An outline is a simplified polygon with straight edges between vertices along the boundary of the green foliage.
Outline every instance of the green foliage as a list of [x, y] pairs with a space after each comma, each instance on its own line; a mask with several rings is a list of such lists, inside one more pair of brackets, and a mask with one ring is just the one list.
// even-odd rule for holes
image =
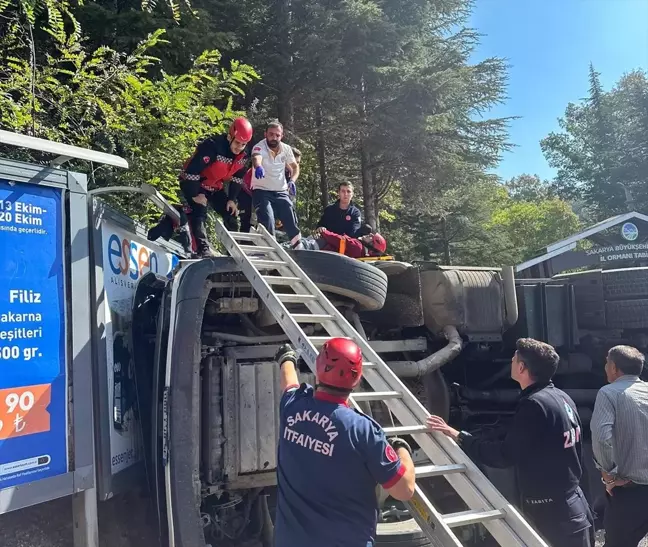
[[[74, 38], [78, 39], [80, 35], [80, 28], [75, 18], [72, 13], [70, 3], [66, 0], [0, 0], [0, 16], [10, 18], [13, 14], [18, 13], [22, 14], [28, 24], [32, 27], [36, 25], [37, 18], [43, 14], [47, 20], [47, 25], [43, 30], [50, 35], [56, 40], [60, 42], [66, 40], [67, 34], [65, 28], [65, 24], [66, 18], [74, 27]], [[83, 0], [79, 0], [79, 5], [83, 4]]]
[[[128, 172], [99, 167], [91, 171], [91, 183], [96, 186], [154, 184], [170, 199], [177, 200], [177, 171], [200, 139], [223, 130], [227, 121], [245, 107], [260, 139], [263, 121], [278, 115], [286, 126], [286, 141], [302, 149], [302, 172], [298, 185], [297, 209], [302, 229], [308, 234], [320, 218], [322, 194], [332, 200], [336, 184], [346, 179], [356, 184], [357, 203], [365, 208], [365, 217], [388, 237], [391, 253], [405, 260], [423, 259], [471, 265], [498, 265], [520, 261], [540, 246], [560, 237], [574, 226], [574, 217], [546, 183], [525, 174], [503, 185], [487, 174], [507, 148], [507, 119], [490, 119], [484, 114], [504, 97], [507, 69], [502, 59], [491, 58], [475, 64], [469, 61], [479, 35], [465, 25], [472, 3], [468, 0], [201, 0], [189, 3], [167, 0], [170, 10], [158, 9], [154, 0], [97, 1], [74, 5], [58, 0], [0, 0], [0, 9], [11, 21], [0, 42], [4, 55], [0, 70], [0, 126], [8, 129], [122, 155], [130, 161]], [[140, 220], [151, 220], [139, 199], [115, 198], [115, 203]], [[34, 2], [34, 17], [28, 15], [23, 2]]]
[[549, 181], [543, 181], [536, 175], [523, 174], [504, 182], [511, 198], [520, 201], [532, 201], [548, 199], [554, 196], [554, 190]]
[[568, 204], [558, 198], [549, 198], [542, 200], [526, 201], [506, 200], [500, 203], [499, 207], [494, 211], [489, 225], [490, 229], [504, 232], [506, 239], [511, 246], [506, 251], [510, 253], [514, 264], [535, 256], [544, 247], [551, 243], [558, 241], [577, 232], [579, 228], [579, 220]]
[[[190, 156], [199, 140], [223, 130], [227, 121], [237, 114], [233, 102], [257, 76], [250, 66], [234, 61], [223, 63], [219, 51], [208, 50], [199, 55], [185, 74], [171, 75], [164, 72], [153, 78], [159, 60], [151, 52], [164, 47], [163, 30], [152, 32], [130, 52], [118, 52], [108, 47], [87, 51], [76, 34], [67, 35], [62, 39], [54, 32], [43, 62], [34, 66], [30, 61], [29, 46], [24, 27], [17, 16], [0, 44], [7, 53], [5, 65], [0, 66], [0, 124], [2, 128], [124, 156], [131, 163], [128, 172], [98, 167], [91, 172], [91, 184], [96, 186], [153, 184], [172, 201], [177, 200], [177, 173], [183, 161]], [[146, 212], [138, 202], [128, 198], [119, 203], [136, 218], [145, 218]], [[49, 19], [45, 30], [53, 30]], [[22, 159], [39, 160], [37, 156]]]
[[503, 185], [491, 178], [481, 178], [469, 186], [444, 193], [443, 198], [432, 203], [417, 203], [412, 212], [404, 218], [404, 225], [411, 227], [412, 244], [406, 258], [410, 260], [429, 260], [443, 264], [492, 266], [496, 267], [509, 264], [517, 264], [535, 255], [540, 248], [574, 233], [580, 228], [578, 218], [565, 201], [549, 195], [542, 196], [531, 192], [536, 190], [537, 177], [522, 175]]
[[557, 168], [558, 174], [554, 184], [558, 194], [569, 199], [580, 200], [584, 215], [594, 220], [599, 220], [627, 210], [625, 189], [629, 190], [635, 201], [633, 208], [641, 210], [648, 208], [648, 102], [648, 76], [644, 70], [633, 71], [623, 76], [613, 89], [607, 92], [602, 89], [598, 73], [591, 67], [590, 76], [590, 93], [587, 99], [578, 104], [569, 104], [560, 122], [561, 132], [552, 133], [541, 142], [542, 148], [551, 166]]
[[496, 164], [506, 146], [506, 120], [485, 118], [482, 114], [503, 98], [507, 72], [501, 59], [491, 58], [474, 65], [468, 61], [477, 41], [477, 32], [463, 27], [472, 5], [466, 0], [282, 0], [242, 0], [228, 10], [204, 5], [213, 32], [231, 28], [236, 35], [231, 54], [258, 68], [264, 80], [253, 89], [258, 101], [259, 120], [277, 115], [287, 127], [287, 140], [301, 148], [310, 147], [323, 162], [324, 169], [318, 164], [319, 178], [325, 177], [329, 189], [345, 179], [356, 183], [359, 204], [364, 207], [366, 219], [375, 226], [388, 219], [381, 212], [393, 203], [394, 189], [406, 195], [399, 199], [407, 204], [411, 193], [433, 199], [446, 190], [463, 184]]

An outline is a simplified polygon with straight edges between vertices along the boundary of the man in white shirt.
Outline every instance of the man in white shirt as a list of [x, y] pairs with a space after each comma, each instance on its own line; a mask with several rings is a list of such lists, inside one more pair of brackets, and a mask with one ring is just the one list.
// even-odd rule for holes
[[275, 230], [275, 212], [292, 245], [297, 245], [301, 237], [297, 219], [293, 203], [289, 195], [286, 174], [287, 168], [291, 173], [291, 180], [295, 183], [299, 175], [299, 167], [291, 147], [282, 142], [283, 132], [283, 125], [276, 120], [268, 124], [265, 133], [265, 138], [252, 148], [252, 200], [258, 221], [274, 236]]

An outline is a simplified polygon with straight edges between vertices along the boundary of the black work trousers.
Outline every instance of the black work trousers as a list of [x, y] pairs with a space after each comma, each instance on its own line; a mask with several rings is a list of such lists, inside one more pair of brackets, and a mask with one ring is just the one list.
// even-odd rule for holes
[[560, 500], [554, 499], [551, 503], [532, 505], [525, 503], [523, 512], [529, 522], [551, 547], [594, 547], [595, 543], [593, 517], [587, 501], [582, 491], [579, 487], [569, 498]]
[[240, 231], [244, 233], [249, 233], [251, 228], [251, 221], [253, 209], [252, 199], [251, 195], [242, 190], [239, 194], [238, 197], [239, 217], [241, 226]]
[[187, 182], [183, 181], [180, 185], [181, 190], [187, 203], [192, 210], [188, 215], [192, 232], [198, 248], [199, 253], [204, 251], [209, 248], [209, 244], [207, 236], [205, 223], [207, 218], [207, 207], [196, 202], [192, 199], [201, 193], [206, 196], [208, 203], [223, 220], [223, 223], [229, 231], [238, 231], [238, 218], [227, 210], [228, 195], [224, 190], [210, 191], [193, 182]]
[[188, 216], [185, 211], [186, 207], [180, 204], [172, 205], [180, 213], [180, 221], [179, 226], [175, 224], [171, 217], [163, 215], [158, 224], [149, 230], [147, 237], [149, 240], [154, 241], [160, 238], [168, 241], [172, 238], [176, 239], [183, 247], [186, 253], [191, 254], [193, 250], [192, 234], [188, 222]]
[[606, 533], [606, 539], [604, 547], [636, 547], [639, 543], [648, 533], [648, 485], [638, 485], [632, 483], [628, 485], [616, 487], [612, 491], [612, 496], [606, 494], [607, 502], [603, 520]]

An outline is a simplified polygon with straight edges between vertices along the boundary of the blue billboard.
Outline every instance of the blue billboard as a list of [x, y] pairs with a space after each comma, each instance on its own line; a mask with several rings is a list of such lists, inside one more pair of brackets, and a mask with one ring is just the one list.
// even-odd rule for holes
[[35, 481], [67, 472], [67, 387], [65, 341], [64, 256], [64, 239], [62, 189], [0, 180], [0, 489]]

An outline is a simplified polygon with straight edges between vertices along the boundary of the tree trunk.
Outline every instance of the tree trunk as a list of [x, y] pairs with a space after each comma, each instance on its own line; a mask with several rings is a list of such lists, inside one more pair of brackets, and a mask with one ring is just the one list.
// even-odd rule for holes
[[317, 138], [316, 146], [319, 165], [320, 181], [320, 201], [323, 209], [328, 205], [328, 184], [326, 168], [326, 146], [324, 134], [322, 127], [323, 123], [323, 119], [321, 103], [316, 104], [316, 116]]
[[380, 198], [378, 190], [378, 185], [377, 176], [375, 170], [372, 170], [371, 175], [371, 179], [373, 195], [373, 202], [374, 212], [376, 219], [375, 230], [378, 231], [380, 230], [379, 204]]
[[278, 99], [277, 108], [278, 118], [284, 127], [285, 132], [291, 133], [293, 131], [294, 123], [294, 114], [292, 102], [292, 96], [289, 90], [284, 88], [282, 84], [278, 93]]
[[445, 265], [451, 265], [450, 243], [448, 239], [447, 226], [447, 221], [445, 216], [443, 216], [441, 222], [442, 236], [444, 256], [444, 261]]
[[[363, 193], [364, 215], [365, 220], [375, 231], [377, 227], [377, 217], [375, 191], [370, 167], [370, 154], [367, 148], [365, 138], [361, 137], [360, 144], [361, 166], [361, 170]], [[363, 132], [366, 130], [367, 114], [367, 91], [364, 76], [365, 75], [361, 74], [358, 81], [359, 92], [361, 99], [357, 108], [364, 125]]]
[[277, 0], [277, 15], [279, 34], [278, 45], [280, 49], [279, 53], [281, 60], [281, 68], [278, 72], [277, 112], [279, 120], [284, 126], [287, 132], [292, 132], [294, 127], [294, 115], [292, 91], [293, 81], [292, 75], [293, 55], [292, 32], [292, 0]]
[[377, 216], [375, 206], [375, 196], [373, 183], [371, 173], [369, 167], [369, 155], [365, 147], [365, 143], [363, 141], [360, 148], [363, 194], [364, 212], [365, 222], [369, 224], [375, 230], [377, 227]]

